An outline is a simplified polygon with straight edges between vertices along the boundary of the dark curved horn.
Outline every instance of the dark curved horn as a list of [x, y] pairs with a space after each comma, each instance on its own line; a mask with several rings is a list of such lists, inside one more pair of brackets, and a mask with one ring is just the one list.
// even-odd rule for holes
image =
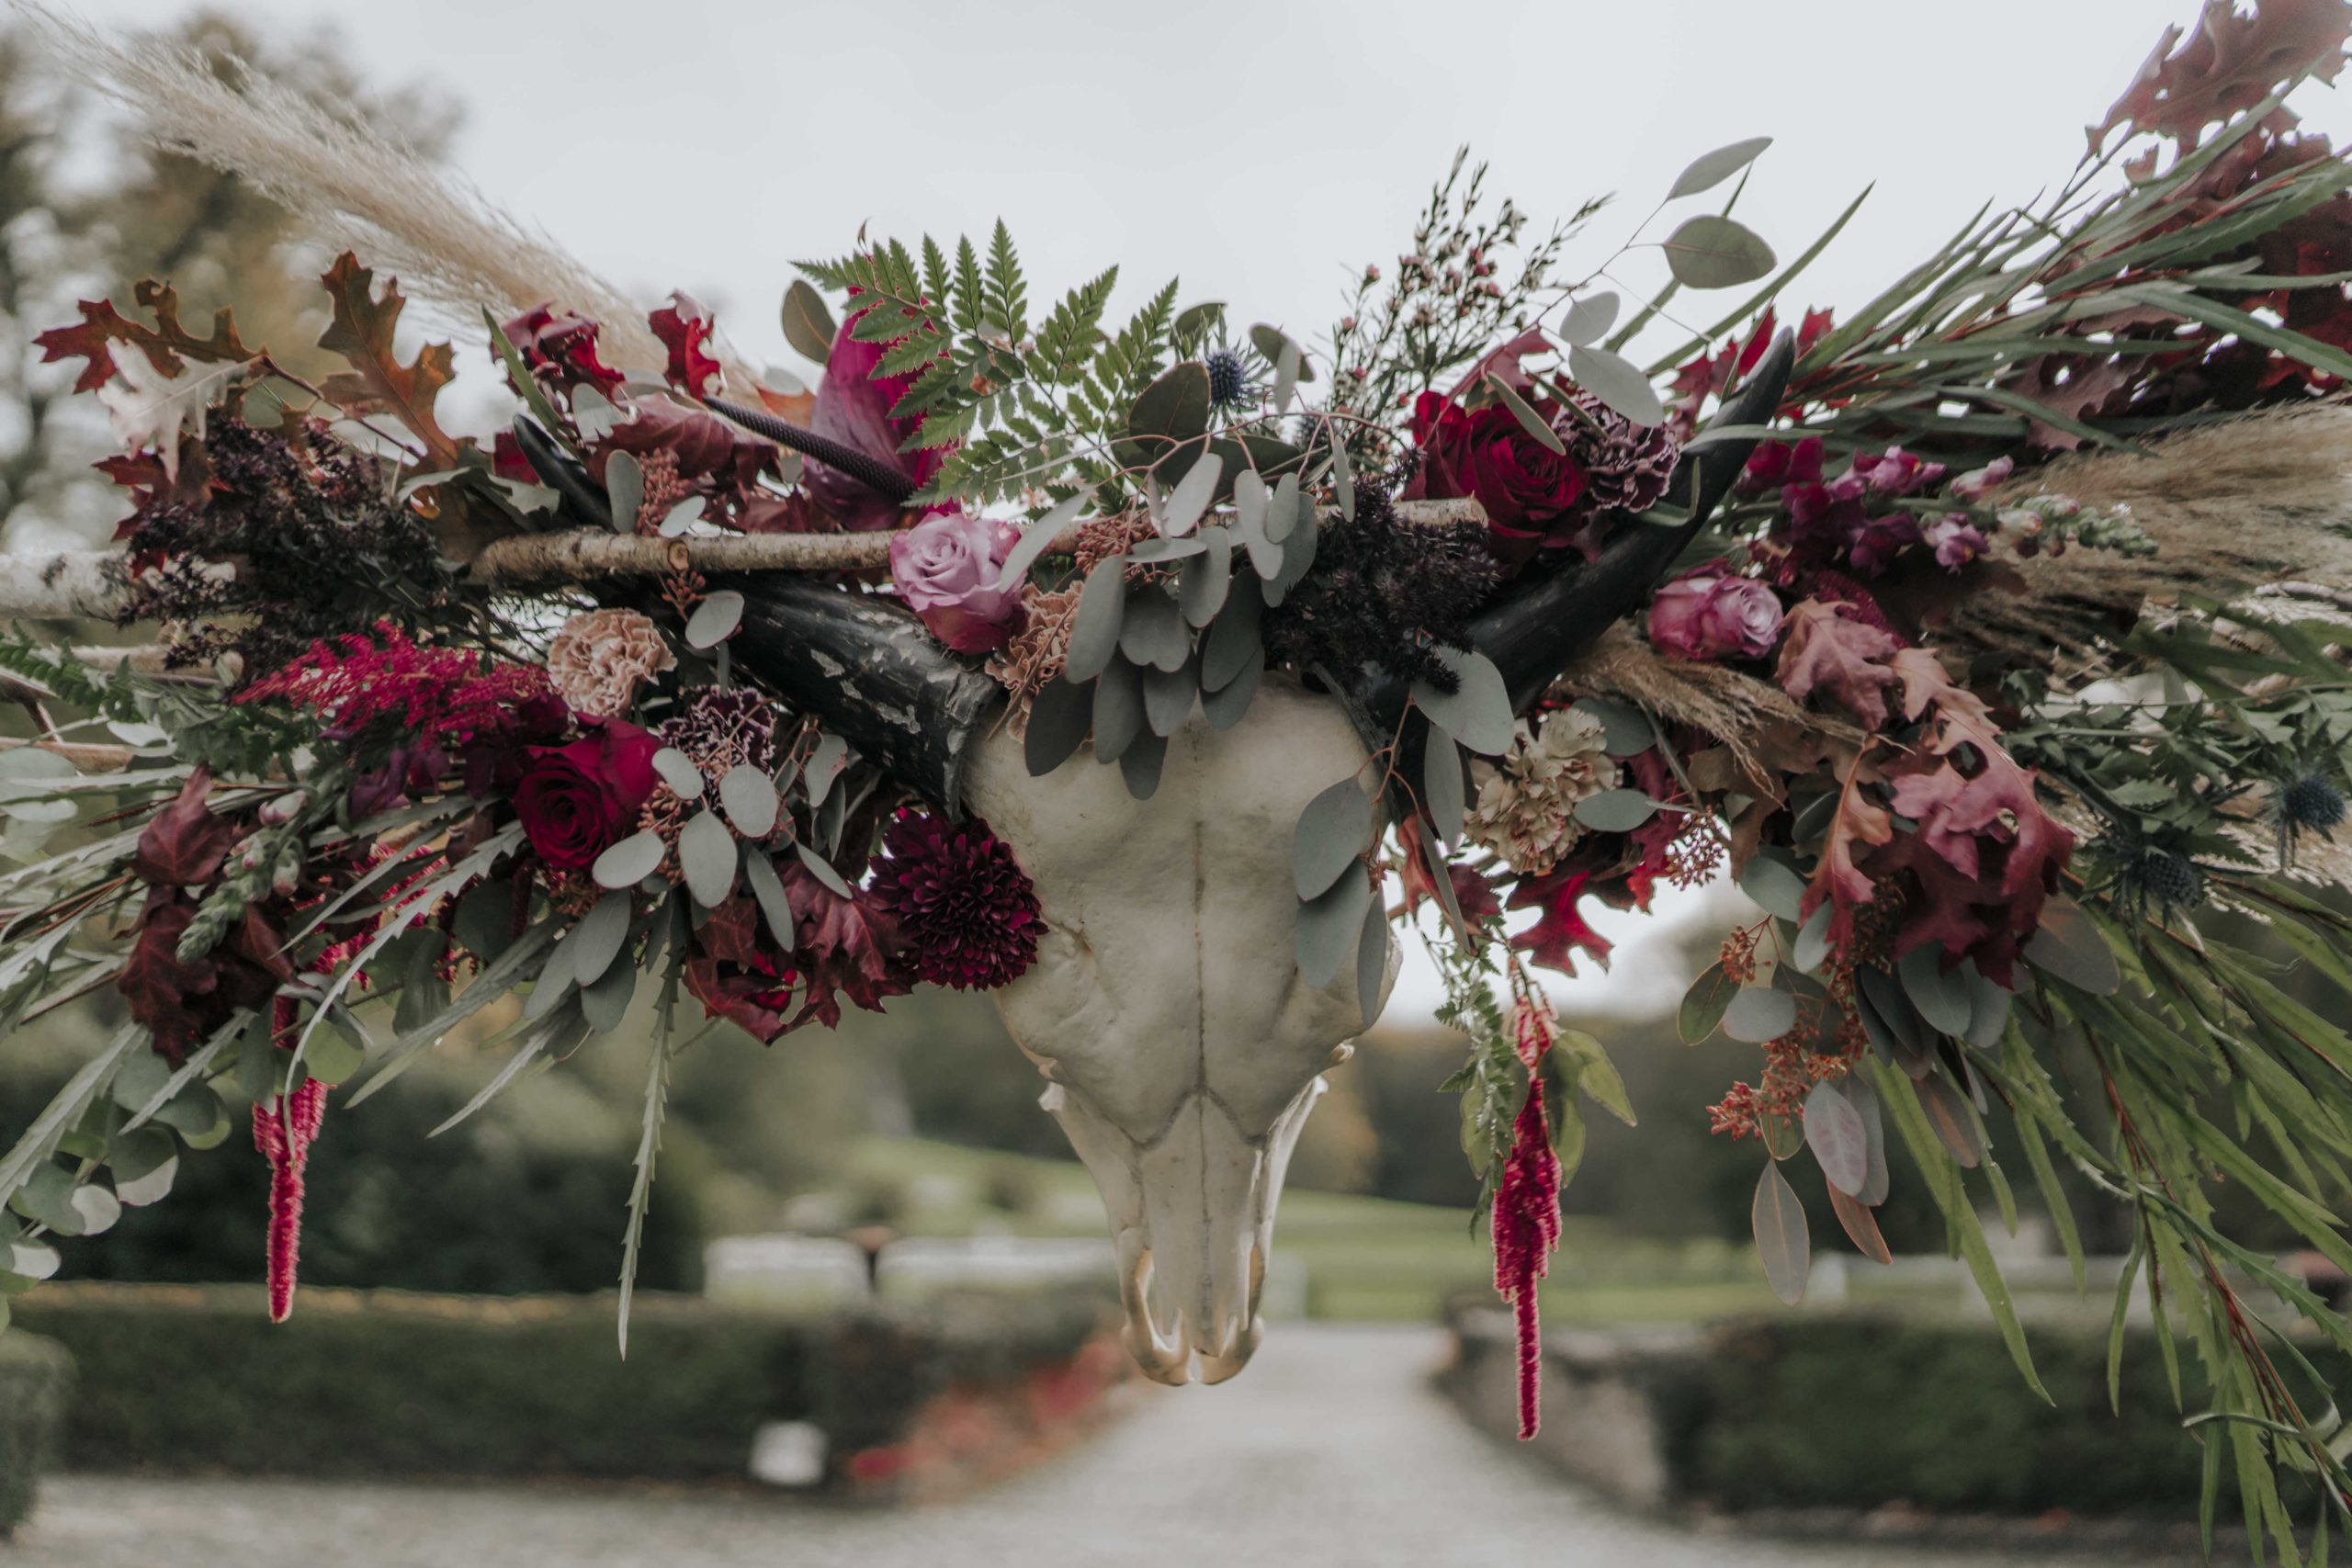
[[[1591, 563], [1529, 581], [1521, 578], [1470, 626], [1470, 639], [1501, 669], [1516, 713], [1528, 710], [1572, 660], [1644, 598], [1727, 495], [1758, 441], [1752, 436], [1722, 439], [1685, 453], [1677, 464], [1667, 497], [1690, 500], [1690, 518], [1677, 525], [1633, 525], [1621, 528]], [[1783, 330], [1743, 385], [1724, 400], [1708, 428], [1764, 425], [1776, 412], [1795, 358], [1794, 334]]]
[[813, 459], [866, 486], [892, 504], [904, 506], [919, 488], [906, 474], [862, 451], [823, 436], [762, 412], [718, 399], [705, 399], [703, 406], [746, 429]]
[[[967, 759], [1004, 695], [997, 682], [956, 660], [932, 639], [916, 616], [891, 600], [786, 573], [718, 578], [712, 585], [742, 592], [746, 605], [730, 653], [794, 707], [811, 716], [952, 818], [961, 818], [961, 788]], [[518, 442], [539, 477], [561, 497], [560, 512], [577, 526], [609, 527], [606, 499], [576, 459], [525, 416], [513, 426]], [[601, 602], [652, 610], [662, 602], [638, 580], [613, 578], [592, 586]]]

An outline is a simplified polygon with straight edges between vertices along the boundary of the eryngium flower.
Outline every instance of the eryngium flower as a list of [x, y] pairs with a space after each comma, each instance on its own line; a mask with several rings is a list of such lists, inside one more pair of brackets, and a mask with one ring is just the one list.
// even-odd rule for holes
[[976, 820], [958, 826], [925, 812], [903, 809], [888, 827], [869, 886], [876, 901], [896, 918], [907, 961], [923, 981], [961, 989], [993, 989], [1021, 976], [1035, 961], [1037, 939], [1045, 926], [1033, 886], [1006, 846]]

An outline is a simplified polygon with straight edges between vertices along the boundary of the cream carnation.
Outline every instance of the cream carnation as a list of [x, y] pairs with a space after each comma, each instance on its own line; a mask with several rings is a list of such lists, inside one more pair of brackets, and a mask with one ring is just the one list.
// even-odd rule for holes
[[551, 642], [547, 660], [548, 672], [557, 692], [575, 713], [593, 717], [618, 717], [628, 711], [640, 684], [651, 676], [675, 668], [675, 658], [653, 621], [633, 610], [612, 608], [581, 614], [569, 620]]
[[1620, 770], [1606, 753], [1604, 726], [1589, 713], [1569, 707], [1550, 713], [1532, 729], [1522, 720], [1514, 745], [1495, 763], [1474, 759], [1471, 771], [1479, 794], [1465, 823], [1469, 838], [1502, 855], [1514, 872], [1526, 876], [1549, 872], [1584, 831], [1572, 814], [1577, 801], [1617, 786]]

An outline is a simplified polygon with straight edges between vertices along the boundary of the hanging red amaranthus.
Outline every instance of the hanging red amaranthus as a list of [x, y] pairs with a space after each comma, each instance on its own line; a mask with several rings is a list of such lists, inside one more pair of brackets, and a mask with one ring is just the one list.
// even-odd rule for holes
[[1497, 1184], [1491, 1211], [1497, 1292], [1513, 1306], [1516, 1330], [1520, 1438], [1532, 1438], [1539, 1427], [1542, 1352], [1537, 1289], [1561, 1237], [1561, 1168], [1552, 1145], [1539, 1067], [1554, 1039], [1554, 1016], [1532, 985], [1515, 976], [1513, 1021], [1517, 1052], [1529, 1075], [1527, 1096], [1514, 1122], [1513, 1142]]
[[254, 1107], [254, 1145], [269, 1160], [272, 1175], [269, 1201], [270, 1215], [266, 1247], [269, 1308], [273, 1323], [288, 1318], [296, 1282], [307, 1154], [322, 1123], [326, 1085], [309, 1077], [289, 1096], [274, 1096], [269, 1105]]

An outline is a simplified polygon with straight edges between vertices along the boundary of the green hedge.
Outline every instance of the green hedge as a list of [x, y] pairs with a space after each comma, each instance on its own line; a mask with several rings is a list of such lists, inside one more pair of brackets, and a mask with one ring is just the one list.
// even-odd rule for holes
[[810, 1419], [829, 1431], [835, 1458], [899, 1437], [922, 1402], [949, 1383], [997, 1383], [1071, 1357], [1101, 1325], [1101, 1302], [1091, 1294], [947, 1296], [908, 1308], [880, 1306], [812, 1319], [721, 1308], [695, 1298], [640, 1293], [632, 1307], [628, 1359], [618, 1357], [612, 1296], [488, 1299], [302, 1289], [290, 1322], [270, 1325], [260, 1291], [244, 1287], [131, 1286], [52, 1283], [17, 1300], [17, 1322], [70, 1348], [81, 1378], [65, 1431], [65, 1458], [74, 1466], [337, 1476], [382, 1474], [552, 1475], [687, 1478], [741, 1475], [756, 1427], [773, 1419]]
[[[2182, 1428], [2151, 1332], [2127, 1336], [2120, 1415], [2109, 1408], [2105, 1332], [2091, 1328], [2029, 1327], [2034, 1366], [2054, 1402], [2046, 1405], [2027, 1388], [1991, 1325], [1922, 1325], [1873, 1314], [1749, 1319], [1716, 1327], [1668, 1422], [1669, 1460], [1688, 1494], [1736, 1508], [1819, 1506], [1866, 1506], [1902, 1500], [1929, 1509], [2026, 1515], [2064, 1508], [2077, 1514], [2193, 1517], [2198, 1506], [2201, 1449]], [[2197, 1410], [2201, 1392], [2193, 1356], [2181, 1356], [2186, 1407]]]
[[5, 1540], [31, 1509], [40, 1472], [53, 1456], [73, 1377], [72, 1359], [63, 1348], [53, 1341], [19, 1332], [0, 1335], [0, 1540]]

